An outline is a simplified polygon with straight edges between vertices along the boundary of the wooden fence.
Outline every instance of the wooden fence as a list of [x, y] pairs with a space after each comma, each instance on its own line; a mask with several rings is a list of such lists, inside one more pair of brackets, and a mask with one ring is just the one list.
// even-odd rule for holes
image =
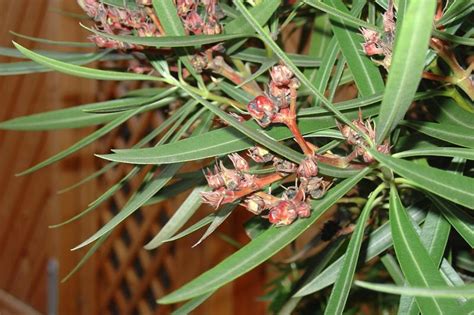
[[[190, 248], [199, 236], [195, 235], [162, 247], [155, 251], [145, 251], [142, 247], [156, 232], [177, 207], [183, 196], [156, 206], [143, 208], [116, 229], [102, 247], [78, 273], [63, 284], [58, 284], [56, 279], [66, 275], [78, 262], [86, 250], [71, 252], [70, 249], [89, 236], [117, 212], [138, 184], [133, 182], [108, 201], [105, 205], [76, 222], [58, 229], [48, 229], [48, 225], [64, 221], [77, 213], [125, 174], [127, 167], [120, 167], [101, 177], [68, 193], [57, 195], [57, 191], [94, 172], [101, 164], [91, 155], [111, 148], [130, 145], [145, 128], [159, 122], [159, 115], [142, 115], [101, 141], [98, 145], [87, 147], [69, 158], [30, 175], [19, 177], [15, 174], [65, 148], [93, 130], [89, 128], [62, 132], [0, 132], [0, 295], [0, 314], [15, 313], [22, 305], [32, 313], [67, 314], [170, 314], [172, 306], [157, 306], [155, 299], [177, 288], [236, 250], [218, 237], [212, 237], [195, 249]], [[83, 80], [56, 73], [46, 73], [26, 76], [0, 77], [0, 120], [42, 111], [68, 107], [94, 101], [114, 88], [107, 83]], [[10, 41], [16, 37], [8, 34], [9, 29], [23, 34], [60, 40], [84, 40], [86, 34], [74, 19], [58, 14], [57, 9], [71, 12], [78, 11], [74, 0], [0, 0], [0, 45], [12, 47]], [[245, 277], [221, 289], [194, 314], [263, 314], [266, 306], [256, 299], [263, 294], [262, 288], [266, 278], [265, 268], [258, 268]], [[242, 242], [248, 241], [240, 226], [249, 215], [239, 211], [219, 230]], [[48, 47], [17, 39], [31, 49]], [[10, 58], [2, 58], [1, 62], [17, 61]], [[199, 216], [203, 217], [207, 210], [200, 210]]]

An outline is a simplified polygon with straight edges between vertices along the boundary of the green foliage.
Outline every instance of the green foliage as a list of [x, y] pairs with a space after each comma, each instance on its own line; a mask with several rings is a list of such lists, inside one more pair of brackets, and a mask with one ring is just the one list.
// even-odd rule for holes
[[[364, 304], [388, 301], [376, 306], [380, 312], [406, 314], [463, 314], [472, 307], [473, 287], [467, 280], [473, 271], [472, 254], [474, 243], [473, 115], [472, 48], [472, 1], [451, 1], [437, 9], [437, 0], [397, 1], [393, 12], [391, 1], [304, 0], [291, 4], [277, 0], [253, 1], [221, 0], [219, 9], [206, 8], [206, 1], [193, 8], [179, 7], [171, 0], [153, 0], [149, 5], [130, 0], [101, 0], [106, 12], [118, 12], [133, 20], [120, 19], [108, 25], [113, 16], [95, 17], [96, 27], [85, 27], [103, 49], [90, 53], [27, 49], [14, 41], [15, 49], [0, 47], [0, 56], [30, 59], [0, 65], [1, 76], [54, 71], [93, 80], [137, 81], [142, 86], [118, 99], [50, 111], [0, 122], [0, 129], [19, 131], [58, 130], [97, 126], [93, 132], [57, 154], [19, 174], [25, 175], [65, 158], [102, 137], [137, 115], [161, 111], [166, 120], [132, 146], [98, 156], [110, 163], [62, 192], [84, 185], [121, 163], [135, 164], [131, 170], [75, 216], [51, 227], [58, 227], [80, 219], [107, 200], [144, 170], [139, 189], [132, 193], [124, 207], [100, 229], [73, 249], [92, 245], [76, 267], [63, 279], [68, 280], [100, 247], [116, 227], [141, 207], [154, 205], [189, 190], [188, 195], [160, 231], [144, 247], [151, 250], [208, 226], [196, 245], [206, 246], [205, 240], [235, 211], [245, 211], [244, 204], [257, 215], [244, 226], [252, 240], [229, 257], [172, 293], [158, 298], [158, 303], [175, 303], [190, 300], [174, 313], [187, 314], [206, 301], [216, 290], [267, 261], [281, 273], [268, 287], [271, 313], [315, 313], [314, 305], [320, 305], [319, 312], [329, 314], [358, 313]], [[263, 165], [256, 159], [238, 170], [235, 159], [257, 145], [272, 157], [273, 164]], [[17, 34], [22, 39], [54, 46], [96, 47], [87, 42], [60, 42]], [[289, 25], [304, 29], [293, 53], [286, 52]], [[295, 205], [284, 214], [310, 207], [309, 213], [275, 221], [275, 210], [288, 204]], [[204, 201], [219, 208], [187, 227]], [[290, 244], [294, 254], [284, 261], [275, 261], [272, 257]], [[98, 60], [115, 64], [114, 70], [84, 66]], [[254, 98], [265, 96], [272, 108], [262, 110]], [[302, 246], [294, 241], [304, 232], [314, 237]], [[252, 209], [252, 197], [266, 201]], [[211, 171], [197, 170], [195, 161]], [[79, 1], [90, 15], [90, 4]], [[231, 158], [236, 169], [231, 169], [225, 155]]]

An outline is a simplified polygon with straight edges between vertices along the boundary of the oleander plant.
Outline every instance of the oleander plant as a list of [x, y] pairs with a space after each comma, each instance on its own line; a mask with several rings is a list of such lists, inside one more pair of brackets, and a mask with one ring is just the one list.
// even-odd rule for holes
[[[2, 130], [46, 130], [98, 126], [89, 136], [22, 173], [26, 175], [66, 157], [87, 146], [135, 116], [147, 112], [161, 112], [166, 119], [132, 147], [97, 156], [109, 163], [79, 183], [85, 185], [119, 163], [134, 164], [130, 172], [95, 201], [96, 206], [111, 196], [150, 164], [139, 188], [115, 216], [76, 248], [94, 244], [75, 270], [82, 266], [118, 225], [142, 207], [186, 192], [187, 197], [156, 236], [143, 246], [148, 250], [205, 229], [200, 246], [235, 211], [251, 211], [252, 217], [243, 227], [251, 240], [217, 265], [168, 295], [155, 298], [159, 304], [186, 302], [179, 311], [189, 313], [217, 290], [266, 261], [274, 267], [278, 276], [264, 284], [269, 314], [363, 314], [368, 306], [378, 314], [467, 314], [474, 309], [474, 163], [474, 109], [473, 2], [469, 0], [323, 0], [77, 0], [87, 16], [78, 26], [90, 30], [89, 42], [78, 43], [46, 41], [52, 45], [94, 46], [94, 53], [66, 53], [52, 50], [32, 51], [13, 41], [14, 48], [2, 48], [2, 54], [32, 60], [0, 65], [3, 75], [53, 70], [93, 80], [138, 81], [147, 83], [117, 99], [21, 117], [0, 123]], [[214, 211], [192, 225], [186, 224], [204, 203]], [[289, 245], [292, 257], [272, 257]], [[294, 241], [304, 232], [310, 235], [302, 247]], [[71, 223], [96, 208], [91, 207], [64, 223]], [[18, 34], [28, 40], [45, 41]], [[97, 60], [98, 67], [85, 66]]]

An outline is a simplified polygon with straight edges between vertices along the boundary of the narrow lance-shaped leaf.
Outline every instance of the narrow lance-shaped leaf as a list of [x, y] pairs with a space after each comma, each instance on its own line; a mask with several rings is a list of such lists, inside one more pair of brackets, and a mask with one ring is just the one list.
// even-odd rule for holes
[[290, 243], [308, 228], [340, 198], [344, 195], [367, 174], [371, 171], [369, 169], [365, 169], [356, 176], [345, 180], [331, 189], [323, 199], [312, 202], [313, 211], [309, 218], [296, 221], [291, 225], [283, 228], [273, 227], [267, 230], [235, 253], [216, 266], [174, 292], [158, 300], [159, 303], [166, 304], [173, 303], [193, 298], [208, 292], [213, 291], [251, 270], [269, 258]]
[[325, 310], [325, 314], [342, 314], [347, 300], [354, 276], [361, 248], [366, 223], [370, 215], [370, 212], [373, 208], [375, 199], [380, 191], [386, 187], [382, 185], [372, 192], [357, 221], [357, 224], [348, 246], [343, 260], [343, 264], [338, 277], [334, 285]]
[[[184, 27], [178, 14], [174, 2], [171, 0], [153, 0], [152, 3], [158, 18], [163, 28], [166, 33], [163, 35], [174, 36], [181, 36], [186, 35]], [[190, 59], [191, 53], [185, 48], [176, 48], [175, 50], [177, 55], [179, 56], [179, 60], [184, 64], [186, 68], [189, 72], [201, 85], [204, 85], [201, 77], [196, 71], [192, 65]]]
[[314, 95], [318, 97], [321, 101], [329, 110], [335, 114], [335, 116], [348, 125], [353, 126], [352, 122], [346, 117], [336, 108], [324, 96], [311, 82], [296, 66], [290, 59], [287, 55], [270, 36], [259, 24], [252, 15], [246, 8], [243, 3], [239, 0], [233, 0], [233, 2], [245, 18], [250, 25], [254, 28], [268, 47], [289, 67], [294, 74], [300, 81], [302, 85], [309, 89]]
[[149, 80], [162, 81], [163, 79], [156, 77], [147, 75], [124, 72], [111, 71], [105, 70], [100, 70], [74, 65], [47, 57], [34, 52], [22, 46], [17, 43], [13, 42], [16, 48], [20, 51], [27, 57], [38, 63], [51, 68], [57, 71], [76, 76], [90, 79], [103, 80]]
[[380, 162], [392, 170], [421, 188], [447, 199], [470, 208], [474, 207], [474, 179], [460, 174], [455, 174], [432, 167], [423, 165], [416, 164], [413, 162], [394, 158], [380, 153], [370, 149], [370, 153]]
[[473, 249], [474, 247], [474, 218], [456, 205], [450, 202], [432, 194], [428, 194], [428, 196], [436, 207], [446, 218], [456, 230]]
[[[365, 96], [371, 95], [375, 93], [383, 91], [384, 85], [379, 69], [371, 60], [360, 51], [361, 49], [362, 40], [357, 28], [352, 27], [347, 24], [346, 20], [333, 16], [331, 19], [334, 34], [345, 57], [348, 65], [354, 78], [356, 84], [360, 95]], [[341, 0], [328, 0], [327, 2], [334, 8], [344, 14], [349, 16], [354, 15], [358, 15], [363, 8], [362, 5], [352, 10], [351, 14], [349, 14], [347, 8]]]
[[[343, 255], [330, 265], [323, 271], [319, 274], [313, 277], [310, 277], [302, 287], [295, 294], [295, 296], [303, 296], [311, 294], [325, 288], [335, 282], [339, 274], [342, 267], [344, 256]], [[392, 246], [392, 235], [390, 229], [389, 222], [386, 222], [373, 232], [372, 232], [368, 238], [367, 248], [365, 258], [365, 262], [369, 261]], [[411, 218], [417, 223], [421, 223], [425, 216], [425, 211], [416, 207], [408, 208], [408, 212]]]
[[397, 125], [399, 121], [403, 118], [412, 101], [420, 81], [426, 55], [431, 34], [433, 20], [437, 2], [434, 0], [421, 0], [419, 1], [409, 1], [407, 9], [404, 13], [404, 19], [397, 19], [397, 24], [401, 23], [401, 25], [395, 39], [394, 50], [386, 87], [377, 125], [377, 143], [381, 143]]
[[407, 121], [402, 124], [427, 135], [450, 143], [470, 148], [474, 148], [474, 133], [472, 129], [466, 128], [462, 126], [450, 124], [442, 123], [437, 123], [418, 121]]
[[168, 221], [159, 232], [159, 233], [154, 236], [152, 240], [145, 245], [145, 249], [149, 250], [154, 249], [158, 247], [166, 240], [173, 236], [191, 217], [194, 213], [198, 210], [202, 203], [201, 198], [201, 192], [207, 191], [207, 187], [203, 186], [196, 186], [186, 199], [174, 213], [172, 217]]
[[456, 298], [459, 297], [474, 297], [474, 285], [467, 285], [458, 287], [454, 287], [443, 286], [426, 288], [422, 287], [404, 287], [387, 284], [372, 283], [361, 281], [356, 280], [355, 283], [357, 286], [371, 290], [387, 293], [401, 295], [408, 295], [422, 297]]
[[[446, 286], [446, 282], [442, 278], [441, 274], [421, 242], [419, 237], [412, 225], [404, 207], [401, 203], [396, 187], [392, 184], [390, 194], [390, 207], [389, 214], [394, 246], [398, 261], [407, 281], [410, 286], [427, 288], [439, 286]], [[428, 314], [451, 314], [456, 313], [459, 309], [455, 301], [441, 299], [430, 296], [431, 297], [417, 297], [416, 301], [422, 312]]]

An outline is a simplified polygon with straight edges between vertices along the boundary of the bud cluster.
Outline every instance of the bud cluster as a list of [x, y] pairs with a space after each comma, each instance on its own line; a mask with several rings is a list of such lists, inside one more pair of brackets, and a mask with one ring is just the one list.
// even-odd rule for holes
[[249, 113], [257, 122], [260, 126], [265, 127], [269, 126], [272, 123], [284, 123], [288, 121], [286, 116], [288, 116], [289, 112], [288, 108], [291, 101], [291, 89], [297, 89], [299, 86], [299, 82], [297, 78], [293, 77], [293, 73], [291, 71], [286, 65], [281, 64], [271, 68], [270, 72], [271, 80], [265, 95], [260, 95], [247, 104], [247, 108]]
[[389, 6], [387, 10], [383, 16], [383, 21], [384, 29], [382, 33], [372, 30], [364, 28], [361, 28], [361, 32], [363, 36], [365, 41], [362, 45], [364, 51], [367, 56], [383, 56], [383, 61], [373, 60], [377, 63], [381, 65], [388, 70], [390, 66], [391, 62], [395, 32], [395, 25], [393, 9], [393, 5], [392, 1], [389, 1]]
[[[137, 0], [138, 8], [133, 10], [113, 6], [105, 4], [97, 0], [78, 0], [79, 4], [83, 9], [96, 23], [96, 28], [101, 31], [109, 34], [118, 35], [130, 35], [135, 34], [141, 37], [160, 36], [159, 30], [145, 10], [144, 5], [151, 5], [151, 1]], [[99, 35], [93, 35], [89, 37], [98, 47], [120, 49], [143, 49], [141, 46], [106, 38]]]
[[[303, 160], [299, 166], [293, 163], [275, 156], [262, 147], [255, 146], [248, 150], [248, 156], [254, 161], [261, 164], [272, 163], [275, 170], [274, 175], [258, 176], [249, 174], [249, 164], [244, 158], [237, 154], [232, 154], [228, 156], [235, 169], [228, 169], [220, 162], [215, 166], [213, 171], [208, 169], [205, 173], [206, 180], [213, 191], [202, 193], [203, 202], [210, 204], [214, 207], [218, 207], [223, 204], [232, 202], [245, 197], [244, 205], [250, 212], [267, 217], [270, 222], [279, 226], [290, 224], [299, 217], [304, 218], [310, 216], [311, 210], [309, 199], [317, 199], [322, 197], [332, 183], [318, 176], [318, 170], [316, 156], [309, 156]], [[261, 191], [266, 186], [291, 174], [296, 175], [298, 185], [287, 188], [280, 198]]]
[[177, 0], [176, 5], [178, 14], [182, 20], [185, 27], [189, 34], [193, 34], [198, 35], [202, 34], [209, 35], [221, 34], [222, 30], [219, 20], [225, 16], [219, 7], [216, 0]]
[[[346, 125], [342, 125], [338, 124], [338, 127], [341, 133], [346, 140], [349, 145], [353, 146], [354, 150], [352, 154], [354, 158], [361, 156], [365, 163], [371, 163], [375, 160], [370, 153], [366, 149], [369, 145], [357, 132]], [[376, 137], [375, 124], [371, 119], [363, 120], [361, 111], [359, 114], [359, 118], [352, 122], [359, 130], [365, 134], [374, 142]], [[388, 140], [385, 140], [383, 144], [377, 145], [377, 151], [384, 154], [388, 154], [390, 151], [390, 146]]]

